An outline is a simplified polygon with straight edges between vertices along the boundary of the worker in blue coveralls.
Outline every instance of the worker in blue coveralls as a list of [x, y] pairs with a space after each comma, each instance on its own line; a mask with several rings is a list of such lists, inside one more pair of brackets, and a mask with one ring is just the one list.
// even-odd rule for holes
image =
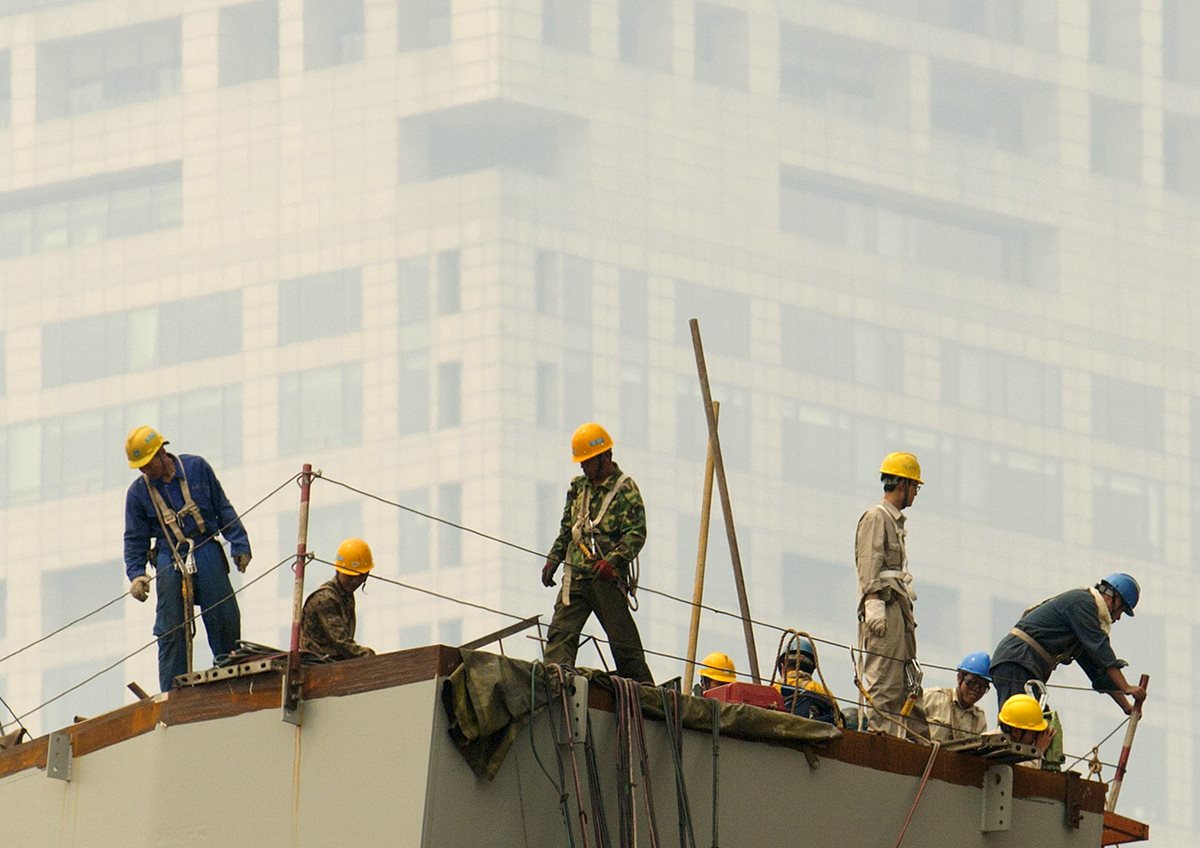
[[[170, 691], [175, 677], [189, 671], [190, 644], [185, 630], [193, 626], [185, 622], [184, 590], [190, 590], [193, 604], [200, 607], [213, 657], [234, 651], [240, 638], [240, 613], [229, 578], [229, 565], [223, 548], [215, 538], [219, 533], [229, 542], [236, 567], [244, 573], [252, 558], [248, 535], [208, 461], [196, 455], [172, 455], [164, 448], [168, 443], [156, 429], [143, 425], [131, 431], [125, 443], [129, 466], [142, 472], [126, 493], [124, 556], [131, 596], [143, 603], [147, 598], [151, 581], [145, 570], [150, 562], [157, 573], [157, 600], [154, 633], [157, 637], [160, 690]], [[191, 573], [190, 586], [184, 586], [183, 573]]]

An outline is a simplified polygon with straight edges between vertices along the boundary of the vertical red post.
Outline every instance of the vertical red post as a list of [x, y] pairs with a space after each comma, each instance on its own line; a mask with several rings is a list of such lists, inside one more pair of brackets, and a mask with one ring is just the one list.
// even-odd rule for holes
[[[1115, 808], [1127, 769], [1129, 757], [1137, 727], [1141, 714], [1141, 704], [1136, 704], [1130, 717], [1123, 745], [1120, 754], [1114, 779], [1110, 787], [1109, 795], [1106, 802], [1106, 810], [1112, 812]], [[1144, 691], [1148, 687], [1149, 675], [1144, 673], [1139, 680], [1139, 684]]]
[[304, 574], [307, 557], [307, 539], [310, 493], [312, 478], [312, 465], [305, 463], [299, 478], [300, 488], [300, 501], [296, 553], [294, 566], [293, 605], [289, 653], [283, 688], [283, 720], [300, 725], [300, 700], [302, 681], [302, 669], [300, 661], [300, 626], [304, 597]]

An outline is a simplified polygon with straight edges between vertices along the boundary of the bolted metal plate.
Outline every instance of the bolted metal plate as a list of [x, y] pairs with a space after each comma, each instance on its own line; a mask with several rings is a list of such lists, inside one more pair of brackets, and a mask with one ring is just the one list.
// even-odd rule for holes
[[983, 779], [981, 826], [981, 832], [1007, 831], [1011, 828], [1012, 805], [1012, 790], [1013, 780], [1012, 767], [1007, 765], [996, 765], [988, 768]]
[[570, 679], [571, 689], [569, 696], [571, 729], [572, 733], [572, 742], [579, 743], [586, 741], [588, 709], [588, 679], [581, 675], [575, 675]]
[[46, 773], [47, 777], [64, 781], [69, 781], [71, 776], [72, 752], [70, 734], [64, 731], [52, 732], [49, 737]]

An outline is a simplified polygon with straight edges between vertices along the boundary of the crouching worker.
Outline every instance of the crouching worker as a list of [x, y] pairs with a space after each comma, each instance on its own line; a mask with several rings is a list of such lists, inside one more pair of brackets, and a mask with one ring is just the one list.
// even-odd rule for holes
[[710, 689], [736, 681], [736, 668], [732, 659], [725, 653], [714, 651], [707, 655], [700, 664], [699, 681], [693, 689], [692, 695], [702, 695]]
[[982, 735], [987, 731], [987, 721], [984, 712], [977, 704], [990, 688], [991, 683], [989, 655], [984, 652], [975, 652], [964, 657], [957, 668], [957, 682], [955, 688], [941, 688], [924, 691], [923, 704], [931, 740], [945, 742]]
[[301, 621], [300, 650], [334, 659], [343, 660], [376, 655], [374, 649], [355, 643], [356, 623], [356, 609], [354, 592], [365, 583], [373, 566], [372, 552], [363, 539], [351, 538], [345, 540], [339, 545], [334, 566], [336, 572], [333, 578], [316, 589], [305, 601]]
[[1000, 731], [1012, 741], [1021, 744], [1031, 745], [1036, 748], [1040, 759], [1054, 738], [1055, 732], [1050, 726], [1037, 699], [1027, 694], [1016, 694], [1008, 698], [1000, 710], [998, 718]]

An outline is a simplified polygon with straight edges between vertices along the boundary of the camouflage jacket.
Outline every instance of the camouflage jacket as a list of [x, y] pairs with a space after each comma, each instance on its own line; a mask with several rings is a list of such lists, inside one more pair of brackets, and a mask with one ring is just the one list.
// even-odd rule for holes
[[335, 578], [323, 584], [306, 599], [302, 612], [300, 642], [301, 650], [341, 660], [374, 655], [374, 650], [355, 643], [356, 616], [354, 595], [343, 590]]
[[[612, 475], [594, 487], [585, 475], [576, 476], [570, 484], [560, 525], [560, 532], [548, 556], [552, 562], [564, 562], [576, 571], [575, 578], [590, 577], [593, 563], [603, 558], [623, 573], [630, 562], [637, 557], [646, 540], [646, 515], [640, 491], [632, 478], [625, 479], [593, 530], [583, 531], [581, 541], [589, 550], [584, 551], [574, 539], [574, 529], [577, 522], [597, 517], [603, 500], [621, 477], [621, 471], [614, 463]], [[585, 504], [588, 508], [588, 516], [584, 516]]]

